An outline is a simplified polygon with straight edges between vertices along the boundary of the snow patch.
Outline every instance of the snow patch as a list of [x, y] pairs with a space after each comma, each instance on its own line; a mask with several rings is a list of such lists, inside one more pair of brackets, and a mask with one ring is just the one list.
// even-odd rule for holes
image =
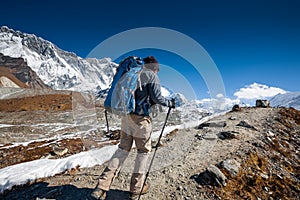
[[59, 173], [69, 169], [78, 167], [82, 168], [94, 166], [98, 164], [101, 165], [112, 157], [113, 153], [117, 150], [117, 145], [110, 146], [106, 146], [100, 149], [83, 152], [61, 159], [42, 159], [24, 163], [19, 164], [0, 169], [0, 190], [1, 194], [4, 190], [11, 189], [15, 185], [20, 185], [25, 184], [30, 181], [40, 178], [52, 176]]

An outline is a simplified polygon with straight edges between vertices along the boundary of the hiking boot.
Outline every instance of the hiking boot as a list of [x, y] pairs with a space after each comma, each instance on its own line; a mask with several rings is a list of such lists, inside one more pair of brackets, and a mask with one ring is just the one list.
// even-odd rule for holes
[[96, 199], [99, 200], [105, 200], [106, 196], [106, 191], [99, 188], [97, 188], [92, 192], [91, 196]]
[[129, 196], [129, 199], [132, 200], [137, 200], [140, 194], [143, 195], [149, 192], [150, 187], [150, 183], [145, 183], [144, 187], [141, 193], [139, 192], [131, 192]]

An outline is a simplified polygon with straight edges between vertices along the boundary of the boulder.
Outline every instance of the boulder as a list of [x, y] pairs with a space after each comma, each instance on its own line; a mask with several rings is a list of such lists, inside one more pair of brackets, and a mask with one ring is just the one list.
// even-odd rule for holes
[[260, 99], [256, 100], [256, 107], [266, 108], [270, 107], [270, 101], [268, 100], [263, 100]]
[[237, 133], [238, 135], [238, 132], [232, 131], [223, 131], [219, 133], [218, 136], [219, 138], [223, 140], [228, 139], [232, 139], [237, 138], [236, 135]]
[[256, 130], [258, 130], [256, 128], [245, 121], [241, 121], [235, 126], [239, 126], [251, 129]]
[[199, 174], [200, 175], [195, 175], [190, 178], [192, 178], [196, 180], [200, 185], [215, 186], [226, 186], [226, 181], [227, 179], [225, 175], [221, 172], [219, 168], [213, 165], [209, 165], [206, 170]]
[[198, 126], [198, 129], [203, 129], [205, 127], [225, 127], [227, 125], [225, 120], [220, 120], [216, 121], [211, 121], [203, 123]]
[[233, 113], [235, 111], [240, 111], [241, 109], [238, 104], [237, 104], [233, 106], [232, 109]]
[[221, 172], [219, 168], [213, 165], [209, 165], [207, 169], [207, 171], [211, 174], [211, 178], [215, 180], [213, 181], [217, 181], [215, 182], [219, 184], [217, 185], [221, 185], [226, 186], [226, 181], [227, 179], [225, 175]]

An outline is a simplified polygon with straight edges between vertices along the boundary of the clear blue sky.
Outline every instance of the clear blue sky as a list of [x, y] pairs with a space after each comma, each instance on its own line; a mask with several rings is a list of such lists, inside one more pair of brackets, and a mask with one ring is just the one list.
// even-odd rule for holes
[[[187, 35], [195, 40], [204, 47], [216, 64], [222, 76], [227, 95], [232, 96], [234, 92], [240, 88], [255, 82], [281, 88], [288, 91], [300, 91], [300, 2], [296, 0], [253, 0], [249, 1], [231, 0], [225, 1], [221, 0], [167, 1], [158, 0], [146, 1], [124, 1], [120, 0], [100, 1], [87, 0], [83, 1], [46, 1], [28, 0], [26, 1], [9, 1], [1, 2], [0, 25], [5, 25], [15, 30], [34, 34], [52, 42], [62, 49], [73, 52], [82, 57], [86, 57], [91, 50], [102, 41], [120, 32], [139, 27], [160, 27], [172, 29]], [[147, 50], [147, 53], [157, 54], [158, 60], [174, 65], [189, 64], [184, 61], [172, 61], [172, 56], [160, 52]], [[207, 97], [207, 89], [204, 82], [197, 89], [201, 97]], [[186, 74], [194, 74], [189, 69]]]

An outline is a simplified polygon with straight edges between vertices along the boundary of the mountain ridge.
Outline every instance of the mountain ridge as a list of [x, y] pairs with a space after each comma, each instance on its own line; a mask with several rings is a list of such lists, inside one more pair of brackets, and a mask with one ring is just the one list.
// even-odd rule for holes
[[288, 92], [284, 94], [278, 94], [271, 98], [270, 100], [271, 106], [278, 107], [292, 107], [298, 110], [300, 110], [300, 92]]
[[[55, 90], [69, 90], [83, 92], [92, 92], [98, 97], [104, 98], [109, 88], [118, 65], [109, 58], [98, 59], [94, 58], [81, 58], [74, 53], [65, 51], [61, 49], [54, 44], [42, 38], [32, 34], [23, 33], [19, 31], [15, 31], [3, 25], [0, 29], [0, 53], [10, 57], [23, 59], [27, 64], [36, 74], [44, 84]], [[277, 106], [294, 107], [299, 110], [300, 106], [298, 97], [295, 101], [288, 103], [285, 101], [291, 97], [291, 95], [284, 98], [279, 98], [283, 101], [281, 102], [275, 99], [271, 99], [271, 106]], [[168, 88], [162, 88], [162, 92], [166, 93], [170, 99], [174, 92]], [[4, 80], [1, 81], [6, 84], [13, 85], [10, 81], [14, 82], [15, 78], [12, 76]], [[228, 106], [224, 106], [224, 108], [232, 107], [232, 103], [237, 103], [239, 99], [234, 100], [228, 99]], [[207, 101], [203, 100], [200, 100], [205, 107], [212, 107], [208, 104], [213, 104], [213, 101]], [[20, 86], [20, 82], [16, 81], [16, 85]], [[178, 98], [182, 100], [185, 98]]]
[[53, 89], [85, 91], [95, 91], [108, 88], [114, 74], [117, 65], [108, 58], [99, 59], [93, 58], [87, 58], [85, 59], [78, 56], [74, 53], [65, 51], [48, 41], [34, 35], [12, 30], [5, 26], [0, 27], [0, 52], [7, 56], [17, 58], [19, 57], [24, 59], [32, 69], [40, 77], [42, 81]]

